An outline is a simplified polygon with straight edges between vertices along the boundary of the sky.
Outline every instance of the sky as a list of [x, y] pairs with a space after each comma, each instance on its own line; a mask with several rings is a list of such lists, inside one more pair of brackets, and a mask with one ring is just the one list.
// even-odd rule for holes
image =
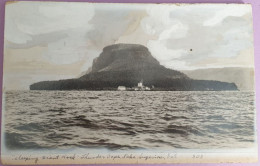
[[29, 85], [36, 82], [46, 80], [55, 80], [71, 78], [77, 78], [91, 67], [94, 58], [98, 57], [104, 47], [112, 44], [121, 43], [126, 43], [141, 44], [147, 47], [153, 56], [165, 67], [177, 70], [191, 70], [205, 68], [242, 67], [254, 67], [253, 40], [253, 31], [251, 5], [235, 4], [197, 4], [193, 5], [185, 4], [103, 4], [72, 2], [28, 2], [23, 2], [7, 3], [5, 16], [4, 65], [4, 90], [12, 90], [29, 89]]

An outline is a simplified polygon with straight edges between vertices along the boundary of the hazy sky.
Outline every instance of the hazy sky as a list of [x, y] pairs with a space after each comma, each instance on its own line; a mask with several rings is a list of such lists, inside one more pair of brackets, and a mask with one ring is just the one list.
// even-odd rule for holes
[[201, 4], [192, 5], [144, 4], [101, 4], [69, 2], [17, 2], [6, 5], [5, 30], [4, 69], [4, 89], [27, 89], [31, 83], [44, 80], [54, 80], [77, 77], [91, 66], [93, 59], [101, 53], [103, 47], [117, 43], [135, 43], [147, 46], [154, 57], [163, 65], [169, 68], [180, 70], [188, 70], [200, 68], [243, 67], [253, 67], [253, 39], [251, 5]]

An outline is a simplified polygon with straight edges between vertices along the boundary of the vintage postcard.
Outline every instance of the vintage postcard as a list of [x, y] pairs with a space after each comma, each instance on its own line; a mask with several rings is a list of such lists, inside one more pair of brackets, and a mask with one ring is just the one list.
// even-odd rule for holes
[[63, 2], [21, 1], [6, 3], [5, 14], [2, 110], [1, 157], [2, 164], [30, 165], [39, 164], [53, 164], [154, 163], [248, 163], [257, 161], [256, 119], [254, 81], [254, 64], [252, 10], [250, 4], [138, 4]]

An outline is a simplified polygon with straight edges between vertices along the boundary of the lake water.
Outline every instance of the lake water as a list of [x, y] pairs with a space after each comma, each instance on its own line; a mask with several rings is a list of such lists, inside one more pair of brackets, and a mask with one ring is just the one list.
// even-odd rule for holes
[[167, 92], [151, 91], [37, 91], [7, 91], [4, 95], [5, 100], [3, 113], [5, 129], [5, 143], [7, 148], [12, 149], [62, 149], [78, 147], [83, 148], [105, 148], [110, 150], [139, 149], [205, 149], [246, 148], [254, 146], [255, 136], [255, 119], [254, 92], [229, 91], [217, 92], [207, 91], [203, 92], [171, 91]]

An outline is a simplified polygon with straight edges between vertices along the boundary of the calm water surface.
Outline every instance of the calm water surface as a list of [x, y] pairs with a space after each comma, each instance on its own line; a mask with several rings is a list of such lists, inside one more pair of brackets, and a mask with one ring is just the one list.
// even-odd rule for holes
[[5, 94], [4, 114], [5, 132], [5, 139], [6, 147], [10, 149], [27, 149], [50, 148], [64, 149], [73, 147], [90, 148], [104, 148], [112, 150], [135, 149], [190, 149], [204, 149], [243, 148], [252, 147], [254, 144], [254, 117], [255, 113], [254, 104], [254, 92], [175, 92], [171, 91], [167, 92], [151, 91], [125, 91], [121, 92], [117, 91], [7, 91]]

